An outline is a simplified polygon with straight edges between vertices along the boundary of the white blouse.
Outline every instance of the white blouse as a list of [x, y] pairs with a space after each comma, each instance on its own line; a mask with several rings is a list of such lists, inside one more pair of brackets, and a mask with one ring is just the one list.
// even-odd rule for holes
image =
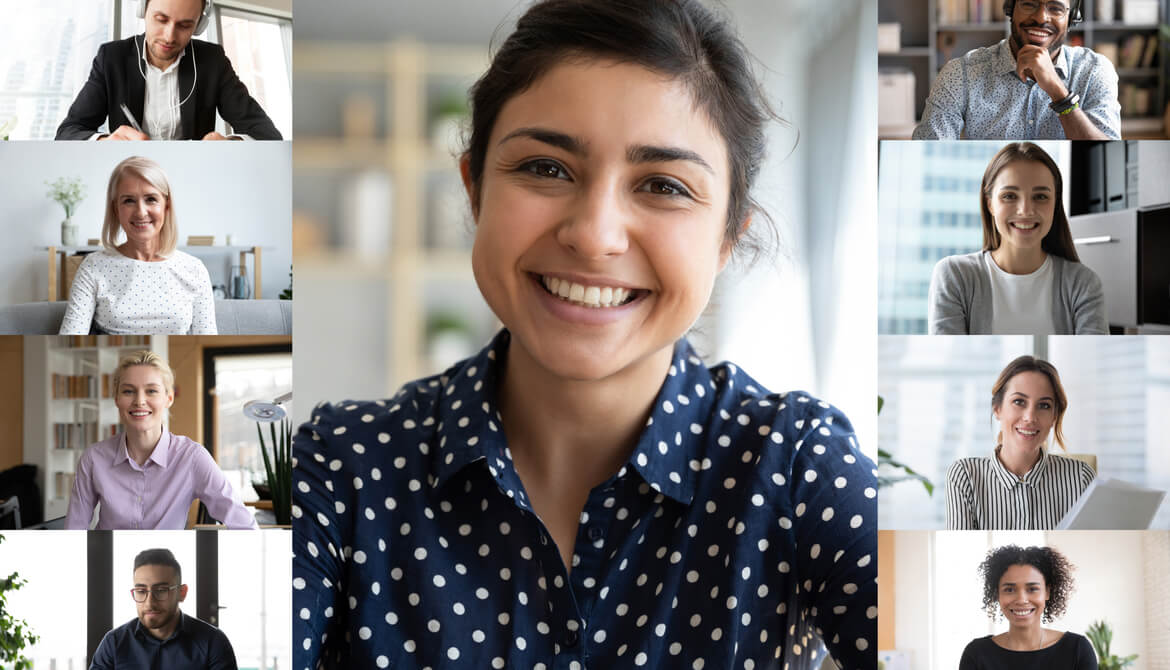
[[217, 334], [211, 283], [207, 269], [201, 261], [177, 249], [165, 261], [149, 262], [132, 259], [113, 249], [103, 249], [87, 256], [80, 266], [72, 285], [67, 310], [59, 331], [61, 335], [90, 333], [93, 321], [101, 331], [110, 334]]

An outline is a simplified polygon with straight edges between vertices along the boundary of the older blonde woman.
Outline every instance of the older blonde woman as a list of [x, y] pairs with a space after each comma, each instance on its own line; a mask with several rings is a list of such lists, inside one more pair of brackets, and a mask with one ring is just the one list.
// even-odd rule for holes
[[[59, 334], [87, 334], [94, 331], [115, 334], [217, 334], [211, 284], [206, 267], [197, 258], [176, 249], [178, 234], [172, 194], [166, 175], [157, 163], [144, 157], [130, 157], [118, 164], [110, 176], [102, 235], [103, 249], [86, 257], [80, 266], [73, 282], [66, 313]], [[119, 244], [120, 233], [126, 236]]]
[[66, 521], [66, 529], [89, 529], [95, 506], [101, 503], [97, 529], [183, 529], [191, 502], [198, 498], [214, 517], [230, 528], [252, 529], [258, 526], [206, 448], [188, 438], [171, 434], [164, 426], [167, 411], [174, 401], [173, 373], [164, 359], [152, 352], [143, 350], [122, 357], [113, 376], [113, 387], [123, 432], [87, 448], [78, 464]]

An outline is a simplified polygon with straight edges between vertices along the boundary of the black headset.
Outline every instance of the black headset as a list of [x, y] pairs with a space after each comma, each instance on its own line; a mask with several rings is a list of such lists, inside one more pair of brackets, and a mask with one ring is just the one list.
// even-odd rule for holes
[[[1082, 8], [1083, 4], [1083, 0], [1070, 0], [1069, 21], [1070, 26], [1079, 24], [1083, 21]], [[1006, 16], [1010, 18], [1012, 15], [1015, 3], [1015, 0], [1004, 0], [1003, 9]]]

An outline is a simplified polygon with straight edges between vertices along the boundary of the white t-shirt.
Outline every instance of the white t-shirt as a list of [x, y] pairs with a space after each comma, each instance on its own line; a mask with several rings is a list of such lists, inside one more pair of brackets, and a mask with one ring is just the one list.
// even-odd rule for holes
[[995, 334], [1026, 334], [1043, 335], [1056, 334], [1053, 320], [1054, 281], [1051, 257], [1046, 257], [1041, 267], [1029, 274], [1023, 275], [1010, 274], [999, 267], [989, 253], [983, 255], [985, 268], [989, 275], [993, 302], [991, 332]]
[[217, 334], [212, 290], [208, 271], [202, 262], [189, 254], [177, 250], [163, 261], [149, 262], [132, 259], [113, 249], [104, 249], [89, 255], [82, 261], [72, 285], [67, 309], [59, 334], [89, 334], [92, 321], [106, 334]]

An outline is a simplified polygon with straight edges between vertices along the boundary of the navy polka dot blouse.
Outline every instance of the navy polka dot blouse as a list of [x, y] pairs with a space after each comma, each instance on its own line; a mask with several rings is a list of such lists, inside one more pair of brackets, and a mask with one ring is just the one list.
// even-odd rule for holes
[[547, 529], [532, 511], [509, 453], [495, 394], [510, 336], [503, 330], [483, 352], [434, 377], [408, 384], [389, 400], [319, 405], [294, 440], [294, 664], [296, 668], [477, 668], [568, 669], [605, 668], [810, 669], [819, 667], [828, 652], [844, 669], [876, 667], [876, 470], [858, 450], [849, 421], [834, 408], [800, 391], [772, 395], [730, 363], [707, 369], [682, 339], [646, 426], [625, 466], [588, 495], [568, 571]]

